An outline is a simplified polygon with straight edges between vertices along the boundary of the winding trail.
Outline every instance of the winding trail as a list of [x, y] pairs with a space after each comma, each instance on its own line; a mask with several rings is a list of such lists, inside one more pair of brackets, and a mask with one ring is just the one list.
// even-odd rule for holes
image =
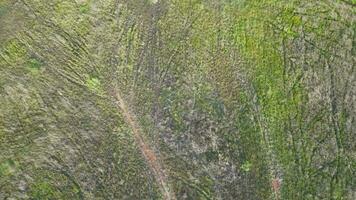
[[[164, 169], [158, 157], [155, 152], [145, 140], [143, 136], [143, 132], [138, 123], [133, 113], [131, 113], [121, 95], [119, 90], [113, 88], [111, 95], [116, 101], [119, 111], [123, 115], [124, 119], [131, 129], [134, 137], [135, 142], [140, 150], [149, 168], [153, 174], [159, 188], [163, 196], [163, 200], [176, 200], [176, 196], [168, 183], [167, 177], [164, 171]], [[100, 4], [99, 1], [90, 1], [91, 11], [92, 16], [97, 16], [97, 12], [99, 11], [98, 5]], [[97, 30], [100, 27], [96, 27]]]
[[176, 199], [175, 195], [173, 191], [170, 187], [168, 183], [167, 177], [161, 164], [156, 154], [152, 148], [147, 144], [142, 136], [142, 130], [139, 126], [136, 120], [134, 115], [130, 112], [120, 94], [118, 91], [115, 91], [113, 95], [115, 96], [116, 102], [124, 117], [126, 122], [131, 128], [133, 133], [134, 139], [145, 159], [157, 182], [160, 189], [165, 200], [174, 200]]

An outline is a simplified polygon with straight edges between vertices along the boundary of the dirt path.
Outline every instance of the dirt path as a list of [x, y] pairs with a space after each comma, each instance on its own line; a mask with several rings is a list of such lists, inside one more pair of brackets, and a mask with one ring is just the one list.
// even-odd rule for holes
[[116, 91], [114, 95], [117, 101], [118, 106], [126, 121], [132, 130], [135, 141], [144, 157], [146, 161], [156, 180], [165, 200], [175, 200], [176, 198], [173, 191], [169, 186], [167, 179], [162, 166], [157, 156], [152, 148], [147, 144], [142, 136], [142, 130], [139, 126], [133, 114], [131, 114], [120, 94]]

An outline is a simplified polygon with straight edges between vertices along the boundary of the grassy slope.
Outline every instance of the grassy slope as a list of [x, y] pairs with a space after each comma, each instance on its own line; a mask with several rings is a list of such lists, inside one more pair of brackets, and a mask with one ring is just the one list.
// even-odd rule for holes
[[[3, 59], [0, 59], [0, 189], [0, 199], [9, 198], [54, 199], [90, 199], [125, 198], [134, 199], [159, 198], [159, 193], [145, 163], [133, 140], [130, 129], [126, 126], [120, 114], [116, 113], [112, 103], [99, 98], [86, 88], [79, 87], [47, 70], [52, 67], [43, 62], [26, 47], [20, 41], [26, 29], [22, 26], [16, 26], [17, 22], [27, 21], [10, 5], [10, 1], [1, 1], [1, 11], [0, 22], [5, 25], [0, 34], [1, 45], [0, 50]], [[91, 82], [87, 82], [89, 89]], [[85, 12], [82, 7], [80, 12]]]

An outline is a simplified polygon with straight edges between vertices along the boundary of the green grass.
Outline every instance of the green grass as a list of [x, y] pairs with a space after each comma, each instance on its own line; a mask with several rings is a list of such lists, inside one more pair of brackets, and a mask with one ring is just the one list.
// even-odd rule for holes
[[42, 181], [44, 182], [39, 182], [33, 185], [33, 186], [31, 189], [31, 195], [33, 199], [57, 199], [58, 197], [58, 195], [54, 187], [48, 182]]

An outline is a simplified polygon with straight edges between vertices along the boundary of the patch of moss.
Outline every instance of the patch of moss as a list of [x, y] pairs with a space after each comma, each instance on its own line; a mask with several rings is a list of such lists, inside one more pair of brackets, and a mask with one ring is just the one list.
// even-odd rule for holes
[[84, 3], [80, 5], [79, 10], [80, 12], [84, 14], [89, 12], [90, 8], [90, 7], [89, 3]]
[[0, 1], [0, 17], [6, 14], [8, 10], [8, 8], [7, 1]]
[[87, 87], [91, 90], [93, 91], [100, 92], [101, 90], [101, 84], [100, 80], [96, 77], [89, 77], [88, 79], [87, 77], [86, 83]]
[[26, 57], [27, 53], [27, 52], [23, 44], [21, 44], [18, 40], [14, 39], [9, 41], [8, 41], [6, 45], [5, 46], [5, 51], [8, 58], [12, 61], [17, 61]]
[[77, 26], [77, 30], [79, 34], [80, 33], [83, 36], [88, 35], [90, 31], [90, 24], [89, 20], [85, 19], [80, 21], [79, 21]]
[[30, 199], [36, 199], [41, 200], [46, 199], [79, 199], [80, 194], [78, 189], [65, 175], [51, 171], [39, 170], [34, 170], [34, 173], [36, 176], [33, 183], [30, 184], [29, 191]]
[[59, 14], [68, 14], [72, 12], [73, 10], [73, 4], [71, 2], [61, 1], [63, 2], [59, 2], [55, 7], [55, 11]]
[[215, 161], [217, 161], [219, 159], [219, 155], [218, 151], [214, 151], [213, 149], [210, 149], [204, 153], [204, 155], [206, 158], [208, 162]]
[[28, 69], [31, 73], [36, 74], [38, 73], [42, 65], [42, 63], [38, 60], [34, 58], [32, 58], [28, 60], [26, 64], [26, 65]]
[[241, 167], [241, 170], [245, 172], [249, 172], [251, 169], [252, 168], [252, 164], [248, 161], [247, 161], [243, 163]]
[[60, 196], [54, 187], [48, 182], [44, 182], [46, 181], [42, 182], [35, 183], [31, 189], [31, 195], [33, 199], [58, 199]]
[[16, 164], [13, 160], [9, 159], [6, 160], [0, 163], [0, 176], [7, 176], [13, 174], [16, 170]]

